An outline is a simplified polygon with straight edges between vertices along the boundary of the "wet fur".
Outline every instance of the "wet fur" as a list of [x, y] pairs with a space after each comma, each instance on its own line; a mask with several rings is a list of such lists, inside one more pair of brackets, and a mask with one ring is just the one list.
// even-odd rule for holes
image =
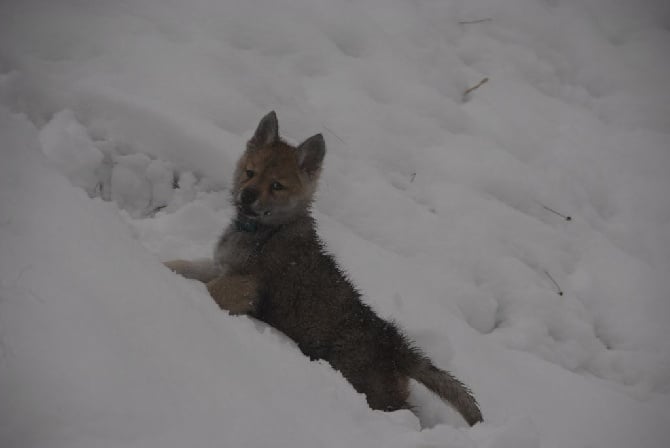
[[[184, 276], [206, 282], [213, 299], [223, 308], [237, 314], [248, 314], [280, 330], [296, 342], [301, 351], [312, 359], [324, 359], [343, 374], [356, 390], [365, 394], [371, 408], [388, 411], [408, 408], [408, 379], [414, 378], [454, 406], [471, 426], [482, 420], [481, 412], [470, 390], [449, 373], [438, 368], [392, 323], [380, 318], [361, 299], [361, 295], [327, 251], [317, 234], [315, 222], [309, 212], [325, 149], [321, 135], [315, 136], [296, 148], [279, 140], [275, 114], [271, 113], [263, 119], [238, 164], [232, 194], [239, 215], [224, 231], [215, 249], [214, 263], [201, 263], [197, 268], [180, 259], [166, 264]], [[250, 206], [240, 204], [240, 197], [245, 188], [259, 189], [258, 199]], [[285, 187], [279, 197], [269, 186], [279, 177]], [[258, 213], [256, 217], [247, 217], [245, 212]], [[248, 170], [254, 171], [254, 177], [246, 176]]]

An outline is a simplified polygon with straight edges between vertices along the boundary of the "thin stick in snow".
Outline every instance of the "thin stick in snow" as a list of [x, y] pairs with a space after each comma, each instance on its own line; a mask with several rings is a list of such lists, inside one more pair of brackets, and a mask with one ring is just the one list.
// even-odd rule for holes
[[459, 25], [477, 24], [479, 23], [488, 22], [494, 20], [491, 18], [486, 18], [482, 19], [466, 21], [458, 21]]
[[338, 140], [345, 145], [348, 145], [346, 141], [341, 138], [334, 132], [330, 129], [329, 128], [322, 124], [323, 128], [328, 132], [331, 134]]
[[490, 80], [489, 79], [488, 77], [484, 77], [479, 83], [474, 86], [467, 89], [463, 94], [462, 101], [466, 102], [470, 93], [479, 88]]
[[556, 287], [557, 288], [557, 292], [559, 296], [563, 296], [564, 295], [563, 291], [556, 281], [555, 280], [549, 273], [549, 272], [545, 270], [543, 271]]
[[564, 215], [544, 205], [542, 205], [543, 208], [563, 218], [567, 221], [571, 221], [573, 217]]

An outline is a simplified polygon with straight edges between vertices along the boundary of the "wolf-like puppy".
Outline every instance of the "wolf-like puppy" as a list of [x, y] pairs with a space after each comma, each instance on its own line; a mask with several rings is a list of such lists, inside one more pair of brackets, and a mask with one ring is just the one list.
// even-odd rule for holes
[[449, 373], [438, 368], [392, 323], [380, 318], [361, 299], [361, 295], [327, 252], [318, 236], [310, 210], [326, 149], [322, 134], [316, 134], [295, 148], [280, 139], [276, 114], [273, 110], [261, 120], [236, 168], [232, 194], [236, 217], [225, 230], [216, 246], [213, 260], [186, 261], [178, 260], [167, 262], [167, 266], [183, 276], [205, 282], [210, 293], [219, 306], [235, 314], [248, 314], [280, 330], [295, 341], [304, 354], [313, 359], [324, 359], [343, 374], [357, 391], [365, 394], [370, 407], [387, 411], [408, 408], [408, 378], [414, 378], [455, 407], [471, 426], [483, 420], [480, 409], [469, 389]]

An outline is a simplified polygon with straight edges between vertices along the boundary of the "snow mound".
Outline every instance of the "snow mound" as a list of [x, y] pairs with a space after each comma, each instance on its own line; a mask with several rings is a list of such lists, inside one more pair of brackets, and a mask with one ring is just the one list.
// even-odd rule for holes
[[[523, 447], [550, 446], [665, 447], [670, 439], [670, 294], [670, 176], [670, 94], [667, 89], [670, 10], [664, 2], [493, 0], [310, 2], [306, 0], [81, 2], [74, 0], [9, 0], [0, 5], [0, 385], [0, 446], [343, 446], [396, 446]], [[304, 358], [289, 340], [249, 318], [227, 316], [215, 307], [201, 284], [176, 277], [162, 266], [160, 260], [209, 256], [220, 231], [232, 216], [228, 187], [235, 162], [261, 115], [276, 109], [282, 134], [293, 143], [321, 131], [329, 147], [314, 212], [324, 240], [379, 315], [395, 319], [433, 359], [471, 386], [481, 404], [486, 423], [467, 429], [455, 413], [418, 384], [411, 387], [417, 414], [373, 412], [336, 371]], [[487, 81], [464, 97], [465, 90]]]
[[92, 193], [99, 187], [96, 172], [103, 159], [103, 154], [95, 145], [88, 135], [86, 128], [77, 121], [72, 111], [67, 109], [59, 112], [40, 131], [39, 137], [42, 149], [45, 154], [74, 184]]

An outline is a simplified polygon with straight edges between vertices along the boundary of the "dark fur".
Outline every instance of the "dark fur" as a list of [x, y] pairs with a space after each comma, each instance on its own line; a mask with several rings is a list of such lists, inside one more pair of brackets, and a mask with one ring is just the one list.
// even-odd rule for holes
[[[216, 248], [215, 257], [221, 274], [207, 284], [212, 295], [223, 308], [246, 313], [280, 330], [296, 342], [303, 353], [312, 359], [324, 359], [343, 374], [356, 390], [365, 394], [370, 407], [387, 411], [408, 408], [408, 378], [414, 378], [454, 406], [471, 426], [482, 420], [481, 412], [469, 389], [449, 373], [438, 368], [392, 323], [381, 319], [361, 299], [361, 295], [327, 252], [317, 234], [315, 222], [308, 211], [326, 145], [317, 139], [317, 163], [311, 162], [312, 172], [304, 177], [309, 195], [288, 214], [281, 212], [282, 219], [246, 216], [238, 199], [244, 187], [238, 179], [244, 179], [245, 157], [262, 147], [275, 145], [277, 151], [298, 151], [279, 140], [275, 115], [271, 112], [261, 123], [238, 167], [233, 194], [238, 210], [238, 217], [224, 232]], [[231, 292], [241, 280], [252, 287], [237, 296]], [[298, 156], [296, 164], [305, 158]]]

